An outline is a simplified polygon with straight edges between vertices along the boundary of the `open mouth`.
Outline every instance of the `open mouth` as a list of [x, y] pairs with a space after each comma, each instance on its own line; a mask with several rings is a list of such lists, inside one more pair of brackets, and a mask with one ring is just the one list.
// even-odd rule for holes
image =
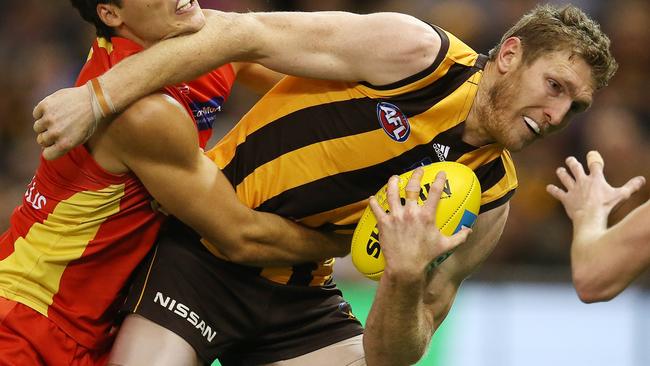
[[179, 0], [177, 1], [176, 14], [181, 13], [189, 10], [193, 7], [196, 2], [196, 0]]
[[523, 117], [523, 118], [526, 125], [535, 135], [541, 135], [541, 131], [540, 127], [538, 123], [532, 119], [526, 116]]

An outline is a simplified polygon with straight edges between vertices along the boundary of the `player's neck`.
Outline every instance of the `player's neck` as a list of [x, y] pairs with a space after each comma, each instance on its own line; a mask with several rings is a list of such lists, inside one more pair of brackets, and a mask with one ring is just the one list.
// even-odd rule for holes
[[462, 138], [464, 142], [474, 146], [482, 146], [493, 142], [488, 132], [485, 128], [482, 120], [485, 116], [485, 109], [489, 102], [489, 98], [488, 94], [494, 83], [494, 74], [496, 71], [492, 62], [488, 61], [484, 69], [483, 74], [479, 82], [477, 92], [465, 122], [465, 127]]
[[130, 29], [126, 27], [120, 27], [116, 29], [115, 35], [119, 37], [124, 38], [136, 43], [141, 46], [145, 49], [148, 48], [153, 45], [154, 42], [148, 42], [130, 31]]

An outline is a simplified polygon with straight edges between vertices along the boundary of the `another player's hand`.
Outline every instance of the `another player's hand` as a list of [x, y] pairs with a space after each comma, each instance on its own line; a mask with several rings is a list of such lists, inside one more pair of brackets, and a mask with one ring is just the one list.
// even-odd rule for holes
[[37, 142], [44, 148], [43, 153], [44, 158], [50, 160], [55, 159], [63, 155], [73, 148], [87, 141], [94, 131], [97, 121], [92, 109], [90, 91], [86, 86], [62, 89], [45, 98], [34, 108], [33, 115], [35, 122], [33, 128], [37, 134]]
[[431, 185], [428, 198], [423, 205], [418, 205], [417, 198], [420, 191], [420, 184], [423, 174], [423, 169], [417, 169], [412, 175], [406, 187], [406, 192], [412, 192], [410, 198], [406, 199], [404, 205], [400, 202], [398, 183], [399, 177], [394, 176], [389, 179], [387, 190], [387, 199], [390, 209], [389, 213], [384, 212], [374, 196], [370, 200], [370, 206], [377, 220], [381, 244], [386, 263], [385, 274], [397, 274], [415, 279], [427, 273], [431, 263], [441, 255], [452, 251], [466, 240], [472, 229], [466, 228], [449, 237], [443, 235], [436, 226], [435, 222], [436, 210], [445, 182], [445, 175], [443, 171], [437, 174], [435, 182]]
[[599, 224], [606, 220], [612, 210], [618, 205], [626, 200], [645, 184], [645, 178], [640, 176], [631, 179], [621, 187], [612, 187], [606, 180], [603, 173], [604, 162], [600, 154], [596, 151], [590, 151], [587, 155], [587, 165], [589, 169], [589, 174], [586, 173], [582, 165], [573, 157], [567, 157], [566, 162], [569, 171], [563, 167], [558, 168], [556, 173], [564, 188], [564, 190], [552, 184], [547, 185], [547, 191], [562, 203], [570, 219], [576, 224], [580, 224], [585, 221], [599, 220]]

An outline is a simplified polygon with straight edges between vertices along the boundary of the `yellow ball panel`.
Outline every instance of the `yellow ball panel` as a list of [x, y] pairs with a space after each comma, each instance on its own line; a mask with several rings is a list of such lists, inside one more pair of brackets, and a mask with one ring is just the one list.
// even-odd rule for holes
[[[422, 204], [427, 197], [429, 189], [439, 171], [445, 171], [447, 180], [436, 212], [436, 225], [444, 235], [450, 236], [460, 229], [460, 225], [469, 226], [474, 222], [480, 208], [481, 191], [479, 182], [472, 170], [466, 166], [455, 162], [440, 162], [424, 166], [424, 173], [421, 183], [421, 190], [418, 204]], [[356, 268], [367, 277], [374, 280], [380, 280], [385, 264], [380, 244], [376, 218], [369, 206], [365, 209], [353, 235], [351, 250], [352, 260]], [[404, 199], [406, 185], [413, 171], [400, 175], [399, 186], [400, 197]], [[379, 204], [387, 211], [389, 207], [386, 198], [386, 185], [380, 189], [376, 195]], [[440, 258], [436, 261], [438, 265], [445, 258]]]

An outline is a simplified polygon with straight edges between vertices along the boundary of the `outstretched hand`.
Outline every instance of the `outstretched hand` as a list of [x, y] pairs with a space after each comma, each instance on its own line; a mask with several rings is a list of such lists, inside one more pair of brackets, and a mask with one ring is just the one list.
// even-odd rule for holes
[[586, 173], [582, 165], [573, 157], [568, 157], [565, 162], [570, 171], [563, 167], [558, 168], [556, 173], [565, 189], [562, 189], [552, 184], [547, 185], [547, 192], [562, 203], [568, 216], [574, 223], [586, 220], [606, 220], [612, 210], [627, 199], [645, 184], [645, 177], [638, 176], [631, 179], [621, 187], [612, 187], [606, 180], [603, 173], [604, 162], [600, 154], [596, 151], [590, 151], [587, 155], [587, 165], [589, 169], [589, 174]]
[[85, 85], [80, 87], [70, 88], [60, 90], [47, 97], [37, 104], [33, 112], [35, 122], [33, 128], [37, 134], [37, 143], [44, 148], [43, 155], [45, 159], [52, 160], [62, 156], [76, 146], [85, 143], [94, 132], [99, 119], [93, 108], [90, 91]]
[[428, 197], [423, 205], [418, 205], [417, 199], [420, 191], [420, 182], [424, 173], [420, 167], [412, 175], [406, 187], [406, 198], [404, 206], [400, 201], [398, 183], [400, 177], [394, 176], [390, 178], [387, 188], [387, 201], [391, 210], [387, 214], [381, 207], [375, 197], [370, 197], [370, 206], [377, 220], [381, 245], [386, 263], [385, 272], [398, 273], [407, 276], [420, 276], [427, 273], [430, 266], [439, 256], [452, 251], [466, 240], [471, 231], [468, 227], [449, 237], [444, 236], [436, 226], [435, 220], [437, 208], [446, 178], [444, 172], [438, 173], [435, 181], [431, 186]]

